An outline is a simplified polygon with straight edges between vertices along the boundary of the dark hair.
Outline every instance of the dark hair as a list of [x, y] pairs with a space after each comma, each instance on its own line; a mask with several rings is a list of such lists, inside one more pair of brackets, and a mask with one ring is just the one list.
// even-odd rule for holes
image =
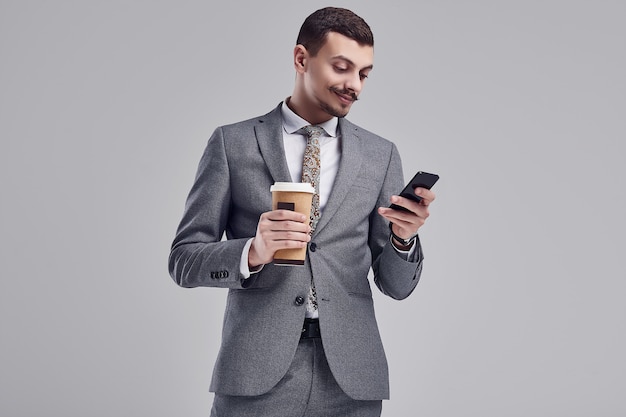
[[373, 34], [368, 24], [360, 17], [351, 11], [343, 8], [327, 7], [318, 10], [307, 17], [302, 26], [299, 33], [296, 44], [302, 44], [312, 56], [316, 55], [325, 43], [328, 32], [335, 32], [357, 41], [360, 45], [373, 46], [374, 42]]

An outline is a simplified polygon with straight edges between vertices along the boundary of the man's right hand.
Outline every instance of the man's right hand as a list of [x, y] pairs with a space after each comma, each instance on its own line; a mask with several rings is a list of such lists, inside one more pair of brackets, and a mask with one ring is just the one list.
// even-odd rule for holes
[[305, 247], [310, 240], [310, 233], [309, 218], [303, 214], [287, 210], [276, 210], [263, 213], [260, 218], [257, 228], [256, 234], [252, 241], [248, 256], [248, 264], [251, 269], [271, 262], [276, 251], [281, 249], [298, 248]]

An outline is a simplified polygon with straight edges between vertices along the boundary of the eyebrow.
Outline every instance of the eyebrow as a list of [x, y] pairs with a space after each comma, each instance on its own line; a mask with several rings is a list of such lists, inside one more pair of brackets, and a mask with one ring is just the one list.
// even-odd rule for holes
[[[338, 55], [331, 58], [334, 59], [338, 59], [342, 60], [346, 62], [350, 65], [354, 67], [356, 67], [355, 63], [344, 55]], [[367, 70], [371, 70], [373, 69], [373, 65], [370, 65], [360, 69], [360, 71]]]

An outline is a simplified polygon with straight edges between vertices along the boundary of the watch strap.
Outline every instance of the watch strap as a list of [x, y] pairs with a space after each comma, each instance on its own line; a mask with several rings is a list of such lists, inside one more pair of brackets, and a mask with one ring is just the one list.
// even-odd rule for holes
[[389, 223], [389, 227], [391, 235], [391, 236], [404, 246], [410, 246], [414, 241], [418, 235], [419, 234], [416, 234], [410, 238], [406, 239], [400, 237], [394, 233], [392, 227], [392, 223]]

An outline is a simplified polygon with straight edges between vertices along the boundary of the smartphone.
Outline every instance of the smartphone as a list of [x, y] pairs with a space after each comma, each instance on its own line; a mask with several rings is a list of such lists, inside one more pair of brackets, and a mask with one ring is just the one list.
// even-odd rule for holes
[[[414, 191], [417, 187], [429, 189], [438, 181], [439, 177], [437, 174], [428, 173], [423, 171], [418, 171], [411, 180], [404, 188], [399, 195], [417, 202], [419, 202], [423, 199], [415, 194]], [[393, 204], [389, 207], [401, 211], [409, 211], [403, 207]]]

